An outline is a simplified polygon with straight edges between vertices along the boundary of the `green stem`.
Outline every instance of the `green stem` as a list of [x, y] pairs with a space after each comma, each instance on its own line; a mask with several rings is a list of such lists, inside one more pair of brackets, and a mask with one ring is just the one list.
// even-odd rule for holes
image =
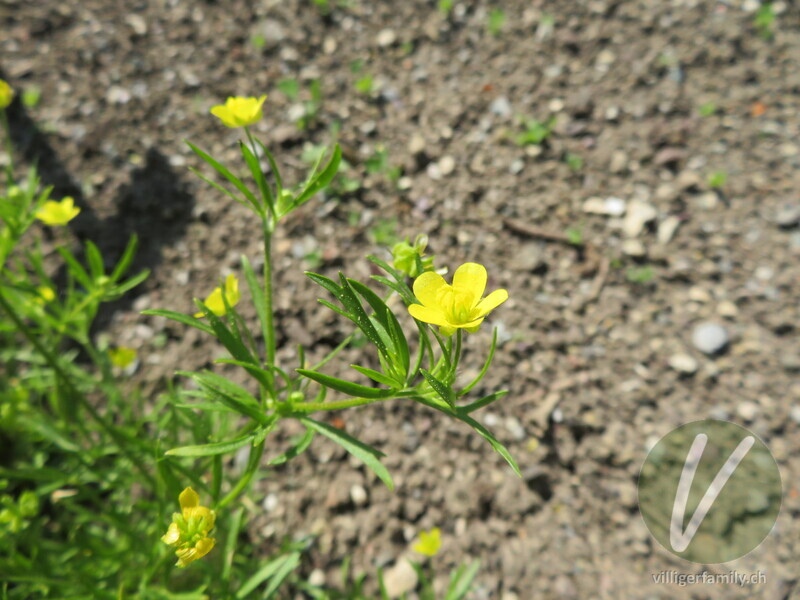
[[216, 510], [220, 510], [238, 497], [246, 488], [257, 470], [265, 448], [265, 442], [262, 442], [251, 449], [251, 451], [246, 471], [238, 482], [231, 490], [216, 506]]
[[[269, 217], [264, 217], [262, 224], [262, 230], [264, 242], [264, 265], [263, 269], [264, 289], [264, 309], [266, 317], [265, 337], [266, 357], [266, 361], [269, 366], [277, 366], [275, 362], [276, 346], [274, 322], [272, 290], [271, 238], [274, 225], [272, 221]], [[274, 400], [275, 395], [273, 375], [271, 369], [269, 369], [270, 374], [269, 376], [270, 388], [268, 391]]]
[[152, 489], [156, 489], [156, 482], [138, 458], [130, 452], [128, 447], [131, 441], [122, 436], [111, 424], [107, 422], [78, 389], [74, 385], [69, 377], [61, 367], [55, 358], [41, 343], [15, 312], [1, 292], [0, 295], [0, 305], [9, 316], [16, 326], [41, 355], [67, 388], [77, 397], [83, 407], [100, 426], [115, 442], [119, 448], [128, 458], [140, 472]]
[[460, 359], [462, 348], [462, 329], [459, 328], [456, 333], [455, 351], [451, 356], [451, 367], [448, 376], [448, 384], [452, 384], [455, 380], [457, 367]]
[[291, 416], [295, 414], [308, 414], [319, 411], [325, 411], [338, 410], [361, 406], [377, 402], [383, 402], [394, 399], [411, 397], [419, 395], [419, 391], [411, 390], [407, 390], [385, 398], [353, 398], [345, 400], [330, 402], [312, 402], [297, 404], [292, 407], [291, 413], [285, 416]]
[[[245, 126], [245, 132], [250, 144], [253, 155], [258, 162], [258, 151], [256, 147], [255, 141], [249, 129], [249, 127]], [[273, 217], [273, 218], [277, 218], [275, 204], [276, 200], [272, 198], [270, 191], [269, 197], [263, 198], [264, 202], [266, 203], [269, 210]], [[266, 189], [269, 189], [269, 184], [266, 184]], [[260, 168], [260, 160], [259, 162], [259, 170]]]
[[8, 156], [8, 163], [6, 167], [7, 182], [10, 186], [14, 179], [13, 175], [14, 171], [13, 164], [13, 149], [7, 113], [5, 109], [0, 109], [0, 113], [2, 116], [2, 121], [5, 135], [6, 149]]

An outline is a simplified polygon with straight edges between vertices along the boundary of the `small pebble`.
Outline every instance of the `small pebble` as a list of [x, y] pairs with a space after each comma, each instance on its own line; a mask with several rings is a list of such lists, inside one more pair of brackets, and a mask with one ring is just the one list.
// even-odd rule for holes
[[350, 492], [350, 497], [352, 501], [355, 506], [363, 506], [367, 504], [368, 500], [368, 496], [367, 492], [364, 487], [359, 484], [356, 484], [351, 487]]
[[690, 355], [683, 353], [679, 353], [670, 357], [669, 362], [669, 366], [680, 373], [689, 374], [693, 374], [697, 371], [698, 365], [697, 361]]
[[390, 46], [394, 44], [397, 38], [395, 31], [391, 29], [383, 29], [377, 34], [376, 39], [376, 43], [381, 47], [386, 47]]
[[501, 96], [494, 99], [491, 103], [489, 107], [489, 111], [493, 114], [502, 117], [507, 117], [511, 115], [512, 111], [512, 107], [508, 99], [504, 96]]
[[657, 236], [658, 242], [664, 245], [670, 242], [673, 238], [680, 224], [680, 219], [675, 216], [669, 216], [660, 223], [658, 227]]
[[721, 301], [717, 307], [717, 313], [721, 316], [728, 318], [732, 318], [738, 315], [738, 308], [733, 302], [729, 301]]
[[695, 327], [692, 334], [692, 342], [697, 349], [707, 355], [713, 355], [723, 350], [729, 344], [729, 336], [727, 330], [722, 326], [716, 323], [710, 322], [704, 322]]
[[760, 411], [759, 407], [756, 403], [749, 401], [744, 401], [738, 405], [736, 410], [738, 415], [743, 419], [747, 421], [753, 421], [756, 417]]
[[456, 163], [454, 156], [446, 155], [439, 160], [439, 169], [442, 175], [443, 176], [447, 176], [453, 173], [454, 169], [455, 171]]

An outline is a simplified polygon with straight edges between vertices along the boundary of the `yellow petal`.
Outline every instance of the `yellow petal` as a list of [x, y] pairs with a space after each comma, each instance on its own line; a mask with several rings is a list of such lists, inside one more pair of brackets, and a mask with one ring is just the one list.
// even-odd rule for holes
[[504, 289], [499, 289], [494, 291], [480, 301], [476, 306], [478, 313], [481, 317], [487, 315], [492, 310], [504, 302], [508, 299], [508, 292]]
[[466, 330], [471, 333], [475, 333], [479, 328], [484, 319], [480, 318], [468, 323], [461, 326]]
[[459, 267], [454, 274], [453, 279], [453, 287], [467, 292], [467, 290], [473, 294], [476, 301], [483, 295], [487, 281], [487, 273], [485, 267], [476, 263], [465, 263]]
[[161, 537], [162, 541], [168, 545], [174, 545], [179, 541], [180, 537], [180, 532], [177, 524], [173, 522], [169, 526], [168, 530], [164, 536]]
[[207, 554], [214, 547], [215, 543], [215, 539], [206, 537], [198, 541], [195, 546], [196, 556], [195, 554], [195, 559], [201, 558]]
[[208, 309], [212, 311], [215, 315], [220, 316], [225, 315], [225, 307], [222, 298], [222, 292], [221, 288], [217, 287], [212, 292], [205, 300], [204, 303]]
[[14, 91], [8, 83], [0, 78], [0, 110], [7, 108], [11, 103], [13, 99], [14, 95]]
[[179, 502], [182, 509], [187, 509], [195, 507], [199, 505], [199, 495], [190, 487], [188, 487], [183, 490], [179, 496]]
[[424, 306], [417, 304], [413, 304], [408, 307], [408, 310], [412, 317], [418, 320], [435, 325], [446, 326], [449, 324], [445, 315], [439, 308]]
[[440, 292], [448, 285], [442, 276], [434, 272], [425, 272], [415, 279], [413, 286], [414, 294], [423, 305], [435, 307], [439, 305]]
[[440, 326], [439, 331], [441, 335], [448, 337], [454, 334], [457, 328], [458, 327], [450, 326]]
[[233, 274], [229, 274], [226, 279], [225, 284], [225, 295], [229, 305], [232, 307], [236, 305], [240, 298], [239, 283], [237, 278]]
[[224, 125], [231, 127], [237, 126], [233, 123], [231, 111], [224, 105], [216, 105], [210, 110], [211, 114], [221, 119]]

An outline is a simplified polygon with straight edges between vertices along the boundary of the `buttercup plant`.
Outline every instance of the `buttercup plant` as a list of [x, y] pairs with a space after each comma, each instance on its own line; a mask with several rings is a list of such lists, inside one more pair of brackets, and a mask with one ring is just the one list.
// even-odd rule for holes
[[[456, 385], [464, 331], [475, 332], [491, 310], [509, 298], [506, 290], [497, 290], [483, 298], [487, 277], [485, 267], [469, 262], [456, 269], [452, 286], [433, 270], [433, 258], [423, 256], [428, 238], [419, 235], [413, 246], [406, 241], [393, 247], [395, 269], [377, 256], [367, 257], [386, 274], [372, 277], [386, 289], [383, 296], [365, 284], [340, 273], [336, 279], [308, 271], [307, 276], [334, 297], [338, 306], [323, 298], [318, 302], [349, 320], [374, 348], [381, 370], [353, 364], [352, 368], [368, 380], [357, 384], [327, 374], [321, 369], [352, 340], [351, 335], [315, 365], [307, 365], [300, 346], [295, 369], [277, 363], [273, 304], [271, 247], [274, 231], [284, 217], [324, 190], [334, 178], [341, 162], [341, 151], [336, 144], [323, 167], [323, 152], [302, 185], [286, 187], [274, 156], [249, 129], [260, 118], [262, 97], [257, 101], [253, 98], [229, 98], [224, 106], [215, 106], [211, 111], [227, 126], [242, 126], [246, 137], [238, 144], [254, 188], [210, 155], [187, 141], [190, 147], [228, 186], [194, 171], [214, 188], [249, 209], [258, 219], [263, 240], [264, 268], [259, 280], [246, 256], [241, 257], [242, 274], [259, 322], [259, 334], [252, 334], [236, 308], [240, 298], [235, 276], [229, 274], [224, 286], [217, 287], [204, 301], [194, 300], [199, 310], [192, 316], [168, 310], [146, 310], [144, 314], [167, 317], [216, 337], [231, 356], [216, 361], [241, 367], [255, 382], [257, 394], [212, 371], [181, 373], [195, 381], [199, 389], [185, 395], [201, 402], [181, 404], [188, 410], [235, 412], [244, 418], [234, 432], [221, 426], [207, 443], [186, 445], [167, 450], [167, 456], [200, 460], [212, 469], [208, 489], [216, 515], [221, 515], [251, 484], [261, 465], [268, 437], [282, 419], [295, 419], [307, 430], [297, 443], [270, 464], [287, 460], [306, 449], [316, 433], [328, 437], [365, 463], [388, 487], [393, 488], [392, 478], [379, 459], [383, 454], [342, 430], [311, 416], [316, 413], [340, 410], [395, 399], [418, 402], [466, 423], [491, 444], [519, 474], [517, 466], [507, 450], [470, 414], [504, 396], [503, 390], [465, 404], [462, 400], [487, 373], [496, 348], [496, 330], [485, 364], [475, 379], [461, 388]], [[417, 350], [413, 354], [404, 324], [387, 303], [388, 296], [398, 295], [413, 318], [418, 339]], [[225, 485], [221, 456], [248, 447], [248, 460], [244, 471]], [[327, 400], [328, 392], [337, 392], [345, 397]], [[410, 288], [405, 275], [416, 277]], [[432, 548], [435, 541], [428, 541], [425, 548]], [[311, 384], [319, 384], [315, 393]]]
[[[359, 459], [391, 489], [394, 485], [378, 451], [317, 415], [385, 401], [416, 402], [468, 424], [520, 472], [508, 452], [472, 414], [505, 395], [503, 390], [478, 398], [467, 398], [487, 373], [496, 349], [497, 331], [478, 375], [465, 384], [457, 379], [465, 331], [474, 331], [508, 295], [500, 289], [484, 297], [487, 275], [484, 267], [470, 262], [457, 269], [450, 285], [438, 273], [447, 272], [426, 255], [427, 236], [393, 246], [391, 262], [368, 256], [381, 271], [371, 286], [340, 274], [335, 278], [308, 271], [307, 276], [333, 297], [319, 302], [354, 324], [354, 332], [313, 365], [299, 346], [295, 365], [279, 364], [272, 298], [272, 239], [283, 218], [329, 187], [342, 163], [340, 147], [321, 153], [306, 179], [297, 186], [285, 184], [275, 158], [250, 129], [263, 117], [264, 96], [257, 98], [231, 98], [211, 111], [223, 126], [244, 130], [239, 147], [249, 178], [241, 177], [195, 145], [188, 145], [215, 175], [195, 172], [215, 189], [248, 209], [256, 217], [263, 244], [263, 270], [258, 275], [245, 255], [237, 272], [222, 274], [215, 288], [199, 290], [190, 315], [170, 310], [144, 311], [197, 329], [223, 346], [228, 354], [216, 361], [241, 370], [251, 381], [243, 385], [212, 371], [180, 372], [195, 384], [179, 390], [168, 380], [165, 394], [145, 398], [125, 378], [149, 360], [134, 343], [92, 331], [101, 304], [117, 299], [147, 278], [147, 270], [128, 278], [136, 247], [135, 236], [114, 262], [89, 240], [78, 253], [69, 247], [69, 226], [81, 211], [72, 198], [51, 199], [51, 188], [42, 189], [33, 169], [26, 180], [17, 180], [9, 157], [5, 190], [0, 187], [0, 437], [8, 446], [10, 468], [0, 464], [0, 598], [54, 597], [184, 599], [274, 597], [283, 586], [321, 600], [366, 600], [360, 575], [340, 592], [313, 585], [295, 574], [311, 539], [288, 541], [271, 558], [239, 545], [253, 503], [242, 497], [266, 468], [287, 462], [307, 449], [317, 433], [332, 440]], [[362, 379], [358, 384], [327, 374], [328, 364], [358, 336], [366, 340], [375, 357], [370, 366], [352, 365]], [[464, 598], [477, 571], [477, 562], [454, 570], [445, 600]], [[286, 418], [301, 424], [305, 430], [285, 447], [270, 451], [270, 436]], [[421, 533], [416, 549], [429, 558], [437, 554], [441, 540], [437, 529]], [[57, 251], [46, 261], [37, 236], [47, 228], [59, 228]], [[428, 559], [423, 567], [412, 562], [419, 575], [421, 598], [434, 599]], [[249, 301], [255, 309], [258, 330], [252, 331], [239, 311]], [[388, 599], [378, 571], [378, 594]]]

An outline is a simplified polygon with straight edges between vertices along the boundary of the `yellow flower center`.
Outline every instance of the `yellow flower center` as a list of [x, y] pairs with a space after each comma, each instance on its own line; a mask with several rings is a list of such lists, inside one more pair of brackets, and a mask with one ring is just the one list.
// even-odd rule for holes
[[459, 325], [468, 323], [479, 317], [475, 308], [475, 294], [470, 290], [462, 289], [449, 285], [445, 285], [439, 292], [439, 305], [443, 310], [448, 321], [454, 325]]

